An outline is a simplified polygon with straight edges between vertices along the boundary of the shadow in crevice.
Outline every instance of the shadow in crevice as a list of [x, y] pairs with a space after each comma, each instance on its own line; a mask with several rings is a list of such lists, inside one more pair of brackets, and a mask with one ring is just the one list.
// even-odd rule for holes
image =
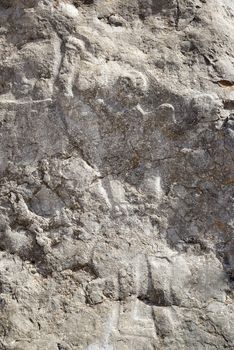
[[157, 14], [163, 11], [164, 10], [169, 9], [174, 7], [175, 5], [174, 1], [168, 0], [152, 0], [152, 6], [151, 4], [152, 11], [152, 15]]

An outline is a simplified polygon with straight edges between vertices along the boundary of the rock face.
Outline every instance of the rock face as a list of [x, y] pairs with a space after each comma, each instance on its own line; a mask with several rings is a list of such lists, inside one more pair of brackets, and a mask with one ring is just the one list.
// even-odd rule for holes
[[233, 291], [234, 271], [233, 204], [234, 166], [233, 160], [234, 130], [234, 0], [63, 0], [0, 0], [0, 219], [0, 350], [193, 350], [234, 349], [234, 314]]

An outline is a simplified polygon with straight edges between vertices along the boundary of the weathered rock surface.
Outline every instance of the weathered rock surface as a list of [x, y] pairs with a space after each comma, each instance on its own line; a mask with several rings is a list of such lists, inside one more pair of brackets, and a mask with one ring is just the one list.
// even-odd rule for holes
[[233, 206], [234, 84], [234, 0], [70, 0], [0, 0], [0, 250], [0, 350], [193, 350], [234, 349], [234, 313], [233, 292], [234, 270]]

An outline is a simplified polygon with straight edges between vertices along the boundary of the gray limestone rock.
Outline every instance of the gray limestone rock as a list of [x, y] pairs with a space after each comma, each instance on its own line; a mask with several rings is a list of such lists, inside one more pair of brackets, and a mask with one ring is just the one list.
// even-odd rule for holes
[[0, 350], [195, 350], [234, 349], [234, 227], [233, 204], [234, 168], [233, 157], [234, 135], [234, 0], [108, 0], [0, 0], [0, 278]]

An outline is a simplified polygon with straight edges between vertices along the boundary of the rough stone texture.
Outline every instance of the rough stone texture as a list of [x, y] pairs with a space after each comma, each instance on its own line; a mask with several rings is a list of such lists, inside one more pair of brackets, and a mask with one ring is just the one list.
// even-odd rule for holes
[[234, 0], [76, 0], [72, 1], [32, 0], [0, 0], [0, 273], [0, 350], [211, 350], [234, 349], [234, 313], [233, 292], [234, 270], [233, 206], [234, 84]]

